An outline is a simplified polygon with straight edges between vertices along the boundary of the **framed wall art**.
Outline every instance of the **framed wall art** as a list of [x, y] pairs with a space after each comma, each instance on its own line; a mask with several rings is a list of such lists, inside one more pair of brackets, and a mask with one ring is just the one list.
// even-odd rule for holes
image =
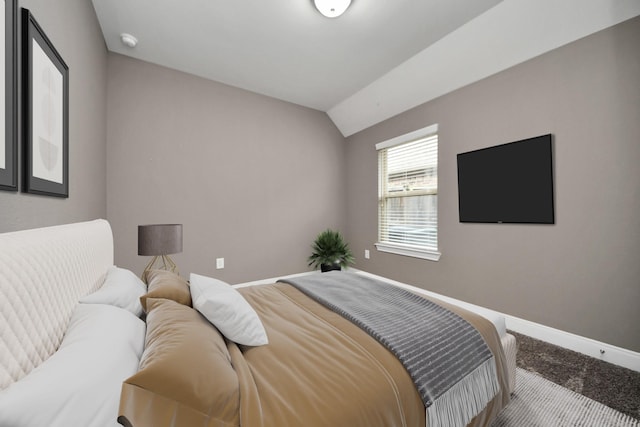
[[68, 137], [68, 94], [69, 88], [68, 67], [29, 10], [22, 8], [23, 98], [23, 123], [25, 179], [23, 185], [23, 192], [61, 197], [68, 197], [69, 152]]
[[0, 56], [3, 62], [0, 68], [0, 106], [0, 190], [17, 191], [18, 186], [17, 111], [17, 39], [16, 35], [17, 29], [17, 0], [2, 0], [1, 5], [0, 21], [2, 25], [0, 32]]

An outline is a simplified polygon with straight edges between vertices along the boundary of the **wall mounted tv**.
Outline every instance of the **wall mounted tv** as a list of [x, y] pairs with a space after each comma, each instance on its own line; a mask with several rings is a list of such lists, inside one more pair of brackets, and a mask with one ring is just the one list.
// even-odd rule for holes
[[463, 153], [457, 154], [459, 213], [460, 222], [483, 223], [509, 223], [554, 224], [554, 206], [552, 144], [552, 134], [542, 136]]

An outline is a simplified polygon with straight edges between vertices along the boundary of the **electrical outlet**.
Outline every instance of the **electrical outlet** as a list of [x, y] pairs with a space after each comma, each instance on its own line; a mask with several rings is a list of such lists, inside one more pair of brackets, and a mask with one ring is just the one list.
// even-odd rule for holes
[[216, 261], [216, 269], [224, 269], [224, 258], [217, 258]]
[[364, 252], [364, 255], [365, 259], [370, 259], [370, 252], [367, 248]]

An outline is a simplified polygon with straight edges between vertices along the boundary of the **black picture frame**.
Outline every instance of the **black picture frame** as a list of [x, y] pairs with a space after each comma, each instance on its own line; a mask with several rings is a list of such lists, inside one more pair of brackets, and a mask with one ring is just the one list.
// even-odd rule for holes
[[4, 60], [3, 66], [5, 71], [4, 94], [4, 132], [0, 129], [0, 134], [4, 133], [0, 141], [0, 151], [3, 155], [0, 162], [0, 190], [13, 191], [18, 191], [18, 156], [17, 111], [18, 107], [17, 70], [18, 61], [17, 56], [17, 22], [18, 18], [17, 7], [17, 0], [4, 0], [2, 4], [4, 12], [4, 28], [5, 38], [4, 49], [0, 55]]
[[47, 36], [28, 9], [22, 8], [23, 109], [24, 173], [23, 191], [31, 193], [65, 198], [69, 197], [69, 151], [68, 132], [69, 110], [69, 80], [68, 67]]

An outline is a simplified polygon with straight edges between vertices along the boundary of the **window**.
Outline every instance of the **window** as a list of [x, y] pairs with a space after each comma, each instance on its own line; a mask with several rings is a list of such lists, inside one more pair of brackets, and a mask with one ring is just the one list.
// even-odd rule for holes
[[379, 232], [377, 250], [437, 261], [440, 256], [438, 249], [437, 197], [438, 189], [438, 177], [437, 173], [438, 147], [437, 125], [433, 125], [387, 141], [377, 144], [379, 164]]

